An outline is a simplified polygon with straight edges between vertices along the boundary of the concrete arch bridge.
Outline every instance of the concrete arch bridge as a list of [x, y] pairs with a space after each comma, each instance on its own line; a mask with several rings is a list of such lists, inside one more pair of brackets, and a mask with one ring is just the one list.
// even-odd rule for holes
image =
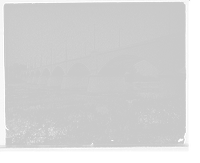
[[22, 79], [28, 83], [33, 84], [45, 85], [50, 87], [53, 86], [58, 86], [62, 89], [87, 89], [88, 93], [100, 94], [109, 93], [119, 93], [126, 92], [125, 79], [125, 72], [132, 66], [140, 61], [145, 60], [149, 62], [153, 65], [159, 70], [160, 74], [160, 91], [166, 94], [173, 95], [171, 94], [182, 95], [186, 94], [185, 93], [185, 33], [178, 34], [173, 34], [150, 40], [135, 44], [114, 49], [101, 52], [93, 51], [90, 56], [86, 56], [81, 58], [70, 60], [50, 65], [40, 67], [23, 71], [21, 74]]

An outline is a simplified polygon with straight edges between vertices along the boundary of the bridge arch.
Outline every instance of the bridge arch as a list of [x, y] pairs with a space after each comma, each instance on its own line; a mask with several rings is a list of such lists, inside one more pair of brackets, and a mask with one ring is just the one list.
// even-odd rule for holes
[[89, 69], [84, 65], [80, 63], [77, 63], [73, 65], [69, 70], [67, 74], [68, 75], [88, 75], [89, 73]]
[[125, 73], [130, 67], [139, 62], [143, 60], [142, 58], [136, 56], [128, 55], [121, 55], [123, 56], [119, 56], [112, 59], [103, 66], [98, 73], [98, 74], [103, 75], [121, 75], [125, 74]]
[[62, 68], [58, 66], [53, 70], [52, 75], [53, 76], [63, 76], [64, 74], [64, 72]]
[[50, 72], [46, 67], [42, 73], [42, 76], [49, 76], [50, 74]]
[[38, 69], [35, 74], [36, 76], [40, 76], [40, 71]]

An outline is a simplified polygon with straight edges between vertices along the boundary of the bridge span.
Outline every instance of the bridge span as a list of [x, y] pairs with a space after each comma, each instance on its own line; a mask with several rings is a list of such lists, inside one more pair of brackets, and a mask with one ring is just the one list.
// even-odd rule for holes
[[182, 72], [185, 66], [185, 33], [181, 33], [177, 34], [173, 34], [169, 35], [143, 42], [122, 47], [101, 52], [95, 51], [91, 52], [90, 56], [69, 60], [54, 64], [26, 70], [21, 72], [21, 78], [28, 83], [32, 84], [45, 85], [50, 87], [53, 86], [57, 86], [63, 89], [87, 89], [88, 93], [96, 94], [115, 93], [121, 93], [126, 92], [125, 77], [125, 72], [132, 66], [140, 61], [145, 60], [149, 62], [153, 65], [159, 70], [160, 74], [160, 90], [163, 94], [168, 95], [178, 95], [185, 96], [185, 79], [186, 75]]

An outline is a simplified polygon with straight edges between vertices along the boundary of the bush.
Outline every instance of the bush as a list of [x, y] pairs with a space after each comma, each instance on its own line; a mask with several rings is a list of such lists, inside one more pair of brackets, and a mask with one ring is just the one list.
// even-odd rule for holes
[[113, 123], [120, 131], [124, 131], [128, 129], [138, 125], [138, 123], [136, 115], [135, 110], [128, 107], [126, 101], [119, 99], [121, 100], [118, 100], [113, 104], [110, 106], [110, 113], [111, 123]]
[[30, 144], [42, 144], [48, 140], [56, 140], [60, 137], [66, 136], [68, 141], [83, 142], [91, 141], [93, 139], [102, 137], [101, 140], [110, 141], [110, 136], [117, 142], [131, 141], [133, 136], [128, 133], [136, 126], [142, 124], [156, 124], [175, 123], [184, 120], [185, 108], [185, 103], [183, 99], [172, 97], [174, 98], [160, 99], [143, 99], [133, 102], [131, 106], [127, 105], [126, 101], [122, 99], [117, 99], [108, 106], [109, 114], [103, 115], [96, 112], [94, 105], [80, 106], [72, 106], [67, 108], [63, 107], [58, 109], [53, 107], [47, 106], [32, 107], [24, 109], [20, 108], [16, 108], [6, 122], [9, 129], [7, 133], [7, 137], [13, 137], [15, 143]]
[[180, 102], [180, 99], [168, 98], [164, 99], [148, 99], [142, 100], [139, 102], [138, 102], [133, 106], [136, 111], [138, 119], [139, 124], [154, 124], [152, 123], [158, 124], [173, 123], [177, 121], [181, 120], [185, 113], [184, 111], [185, 107], [183, 99]]
[[30, 120], [29, 117], [25, 116], [25, 112], [21, 109], [20, 108], [16, 110], [15, 109], [11, 116], [7, 121], [7, 125], [9, 129], [9, 136], [24, 135], [26, 132], [31, 126], [32, 125]]

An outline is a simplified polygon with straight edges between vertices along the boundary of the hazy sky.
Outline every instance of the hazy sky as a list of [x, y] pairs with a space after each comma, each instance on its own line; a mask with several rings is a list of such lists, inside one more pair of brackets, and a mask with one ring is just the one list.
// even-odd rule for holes
[[5, 55], [7, 63], [19, 62], [22, 63], [33, 59], [35, 55], [46, 57], [50, 56], [50, 54], [59, 55], [65, 54], [66, 48], [68, 56], [78, 56], [90, 54], [93, 49], [94, 51], [94, 28], [95, 30], [95, 44], [96, 50], [103, 50], [115, 48], [119, 46], [119, 30], [120, 32], [120, 43], [121, 47], [129, 45], [145, 40], [164, 35], [180, 33], [184, 33], [184, 12], [185, 8], [183, 3], [101, 3], [85, 3], [81, 4], [24, 4], [6, 5], [4, 6], [5, 36]]

